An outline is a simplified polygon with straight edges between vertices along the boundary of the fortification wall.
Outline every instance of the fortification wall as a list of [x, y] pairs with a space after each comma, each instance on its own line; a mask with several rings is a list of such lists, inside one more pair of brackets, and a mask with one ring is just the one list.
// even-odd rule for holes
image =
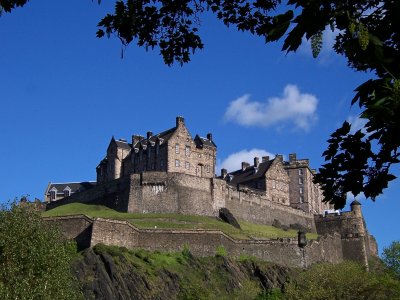
[[204, 178], [178, 173], [154, 172], [147, 172], [139, 175], [135, 174], [130, 176], [130, 186], [128, 212], [155, 213], [177, 213], [195, 215], [203, 215], [212, 216], [218, 214], [213, 205], [212, 192], [212, 188], [211, 184], [213, 179]]
[[118, 179], [107, 182], [103, 184], [98, 185], [88, 190], [81, 192], [73, 194], [70, 196], [60, 200], [48, 203], [46, 209], [49, 210], [62, 205], [79, 202], [80, 203], [100, 204], [115, 209], [119, 211], [127, 211], [128, 207], [129, 197], [129, 189], [130, 177], [123, 177]]
[[53, 217], [47, 217], [43, 220], [47, 222], [52, 226], [56, 226], [60, 229], [64, 236], [68, 239], [72, 239], [76, 240], [79, 249], [84, 249], [90, 247], [91, 243], [93, 218], [92, 219], [84, 215], [73, 215], [75, 216]]
[[260, 224], [272, 225], [275, 220], [279, 220], [281, 224], [289, 227], [292, 224], [299, 224], [311, 231], [315, 233], [314, 217], [311, 215], [283, 204], [272, 202], [264, 195], [255, 193], [250, 190], [246, 192], [241, 191], [237, 191], [233, 188], [229, 188], [225, 200], [225, 207], [229, 209], [237, 218]]
[[[343, 259], [340, 236], [336, 234], [326, 236], [311, 242], [305, 248], [300, 248], [297, 244], [297, 239], [287, 239], [236, 240], [219, 231], [207, 230], [179, 230], [139, 229], [124, 221], [111, 220], [99, 218], [91, 219], [85, 216], [74, 216], [49, 218], [45, 220], [58, 223], [67, 237], [74, 238], [85, 235], [86, 239], [85, 246], [93, 246], [99, 243], [122, 246], [129, 248], [142, 248], [150, 250], [175, 251], [182, 251], [186, 244], [193, 254], [199, 256], [213, 256], [219, 246], [223, 246], [227, 251], [229, 255], [238, 257], [242, 254], [254, 256], [264, 260], [273, 262], [290, 267], [306, 267], [318, 262], [338, 262]], [[91, 228], [90, 232], [87, 228]]]

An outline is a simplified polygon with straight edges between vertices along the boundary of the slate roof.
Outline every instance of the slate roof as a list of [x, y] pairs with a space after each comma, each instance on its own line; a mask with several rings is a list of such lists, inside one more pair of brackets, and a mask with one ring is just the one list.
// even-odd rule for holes
[[146, 146], [149, 141], [154, 143], [158, 140], [156, 139], [163, 139], [163, 142], [167, 141], [170, 138], [177, 128], [178, 127], [174, 127], [160, 133], [153, 135], [148, 139], [146, 138], [138, 142], [137, 144], [133, 145], [136, 149], [139, 143]]
[[129, 150], [131, 149], [131, 146], [125, 141], [119, 140], [115, 140], [115, 142], [119, 148], [121, 148]]
[[194, 140], [197, 146], [205, 146], [203, 145], [216, 148], [217, 147], [215, 143], [214, 142], [207, 139], [208, 138], [201, 137], [198, 135], [196, 135]]
[[53, 187], [57, 189], [57, 194], [63, 194], [63, 192], [68, 186], [71, 190], [71, 194], [74, 193], [84, 191], [96, 186], [96, 182], [68, 182], [64, 183], [49, 183], [46, 193], [47, 195], [49, 192]]
[[234, 185], [246, 183], [255, 180], [262, 178], [268, 170], [272, 164], [274, 160], [268, 160], [270, 161], [262, 162], [260, 163], [257, 169], [257, 171], [254, 165], [249, 167], [244, 170], [240, 169], [236, 171], [228, 173], [226, 180], [229, 178], [229, 175], [233, 176], [231, 181], [228, 181], [229, 184]]

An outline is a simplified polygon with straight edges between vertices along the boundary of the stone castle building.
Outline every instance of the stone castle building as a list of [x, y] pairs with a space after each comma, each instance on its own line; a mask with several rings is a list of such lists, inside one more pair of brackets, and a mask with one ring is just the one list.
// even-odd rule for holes
[[224, 180], [226, 184], [240, 191], [250, 190], [263, 195], [270, 201], [295, 208], [310, 213], [321, 213], [329, 207], [322, 202], [322, 193], [318, 186], [312, 182], [314, 171], [310, 169], [308, 159], [296, 160], [296, 154], [290, 154], [288, 163], [284, 161], [282, 155], [278, 155], [274, 158], [262, 157], [261, 163], [258, 157], [254, 158], [253, 166], [246, 162], [242, 162], [241, 169], [229, 173], [223, 168], [219, 177], [215, 175], [217, 147], [212, 138], [212, 134], [208, 133], [206, 138], [197, 135], [193, 138], [186, 126], [183, 117], [178, 116], [174, 127], [157, 134], [148, 131], [146, 137], [139, 135], [133, 135], [130, 144], [124, 139], [112, 138], [107, 149], [106, 156], [99, 164], [96, 169], [98, 185], [123, 177], [144, 172], [160, 172], [185, 174], [202, 178], [217, 178]]
[[[296, 154], [290, 154], [287, 162], [282, 156], [255, 158], [252, 165], [246, 162], [241, 162], [241, 168], [232, 172], [222, 169], [219, 176], [215, 175], [217, 147], [210, 133], [205, 138], [197, 135], [193, 138], [186, 126], [183, 117], [177, 117], [175, 127], [157, 134], [148, 131], [147, 136], [133, 135], [129, 143], [125, 140], [112, 138], [106, 152], [106, 156], [96, 168], [97, 180], [96, 185], [72, 194], [67, 187], [71, 188], [71, 183], [49, 185], [46, 191], [47, 209], [74, 202], [104, 205], [122, 212], [149, 213], [177, 213], [190, 215], [219, 216], [220, 208], [226, 208], [238, 219], [258, 224], [272, 225], [278, 223], [286, 228], [295, 228], [320, 234], [321, 239], [306, 246], [298, 241], [281, 239], [277, 240], [253, 239], [246, 241], [235, 240], [221, 232], [202, 230], [181, 230], [139, 229], [124, 221], [97, 219], [92, 219], [85, 216], [63, 217], [57, 218], [67, 236], [75, 239], [84, 247], [100, 243], [157, 250], [180, 251], [186, 242], [196, 255], [210, 255], [221, 244], [233, 255], [245, 254], [291, 266], [304, 266], [323, 261], [336, 262], [346, 259], [357, 260], [368, 266], [368, 257], [377, 255], [376, 241], [368, 232], [361, 211], [360, 204], [356, 201], [352, 203], [352, 210], [338, 215], [324, 214], [331, 207], [323, 202], [320, 187], [312, 182], [315, 171], [310, 168], [308, 159], [297, 159]], [[59, 196], [67, 196], [58, 200], [54, 190], [61, 191]]]

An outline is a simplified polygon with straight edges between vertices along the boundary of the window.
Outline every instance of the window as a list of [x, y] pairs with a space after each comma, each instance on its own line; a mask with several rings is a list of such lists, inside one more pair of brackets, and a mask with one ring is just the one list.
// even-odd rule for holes
[[206, 169], [207, 173], [210, 173], [210, 165], [206, 165]]
[[179, 144], [176, 144], [175, 147], [175, 153], [178, 154], [179, 154]]
[[180, 162], [177, 158], [175, 161], [175, 167], [179, 167], [180, 166]]
[[190, 168], [190, 163], [189, 162], [185, 162], [185, 168], [189, 170]]
[[64, 192], [64, 197], [69, 197], [71, 193], [71, 190], [70, 189], [66, 189], [62, 192]]
[[303, 186], [302, 188], [301, 186], [299, 190], [300, 194], [303, 194], [304, 192]]
[[52, 190], [51, 192], [50, 190], [50, 200], [53, 201], [56, 199], [56, 191]]
[[155, 170], [155, 164], [153, 162], [151, 165], [151, 169], [154, 170]]
[[159, 154], [159, 143], [158, 145], [157, 143], [155, 152], [156, 156]]
[[304, 196], [300, 196], [299, 201], [300, 203], [304, 203]]
[[162, 168], [164, 165], [164, 160], [161, 159], [160, 162], [160, 167]]
[[301, 175], [299, 176], [303, 175], [303, 169], [299, 169], [298, 171], [298, 175]]
[[190, 156], [190, 146], [186, 146], [185, 149], [185, 156]]
[[299, 184], [302, 185], [303, 183], [303, 177], [299, 177]]

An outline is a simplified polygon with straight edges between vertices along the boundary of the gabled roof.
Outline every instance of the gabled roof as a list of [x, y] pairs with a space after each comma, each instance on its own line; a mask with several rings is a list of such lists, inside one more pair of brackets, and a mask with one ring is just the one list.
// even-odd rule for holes
[[68, 186], [69, 188], [72, 194], [73, 193], [80, 192], [86, 190], [87, 190], [95, 186], [96, 186], [96, 182], [68, 182], [64, 183], [50, 183], [48, 186], [46, 193], [46, 194], [51, 190], [57, 189], [57, 193], [63, 194], [64, 190], [68, 190]]
[[200, 136], [196, 134], [194, 141], [195, 141], [196, 145], [196, 146], [200, 147], [207, 146], [216, 148], [216, 144], [208, 139]]
[[236, 171], [227, 174], [226, 181], [229, 177], [233, 178], [227, 183], [234, 185], [246, 183], [250, 181], [256, 180], [265, 177], [265, 173], [267, 172], [274, 161], [274, 159], [269, 161], [261, 162], [258, 167], [259, 168], [255, 168], [254, 165], [248, 167], [244, 170], [240, 169]]
[[159, 139], [160, 139], [164, 142], [163, 143], [167, 141], [173, 134], [177, 128], [178, 127], [174, 127], [160, 133], [153, 135], [148, 139], [146, 138], [133, 145], [134, 148], [138, 148], [140, 144], [141, 145], [147, 145], [149, 142], [154, 143]]

